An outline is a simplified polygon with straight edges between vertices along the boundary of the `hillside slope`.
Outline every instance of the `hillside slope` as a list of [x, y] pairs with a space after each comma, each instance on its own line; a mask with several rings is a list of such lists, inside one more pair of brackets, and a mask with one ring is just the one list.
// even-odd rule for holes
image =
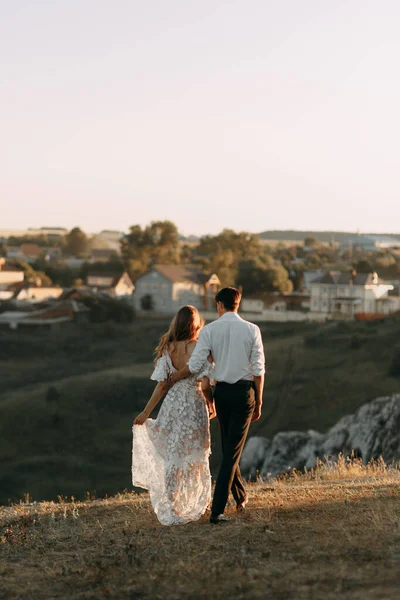
[[312, 475], [250, 485], [250, 507], [246, 514], [239, 516], [228, 510], [233, 519], [228, 525], [211, 526], [206, 515], [196, 523], [166, 528], [159, 524], [151, 509], [147, 495], [126, 495], [99, 501], [80, 503], [51, 503], [0, 509], [0, 598], [10, 600], [32, 598], [36, 600], [61, 599], [79, 600], [100, 599], [213, 599], [335, 600], [339, 598], [355, 600], [396, 599], [400, 593], [400, 479], [399, 472], [380, 468], [368, 469], [342, 463], [336, 470], [321, 469]]
[[[152, 351], [159, 336], [166, 326], [164, 321], [139, 321], [129, 327], [100, 328], [47, 336], [0, 334], [0, 503], [6, 504], [10, 498], [16, 502], [28, 492], [35, 500], [56, 499], [58, 494], [83, 498], [88, 490], [98, 495], [113, 494], [130, 488], [131, 421], [148, 400], [154, 385], [150, 380]], [[251, 427], [251, 434], [272, 438], [277, 431], [314, 429], [324, 432], [344, 415], [354, 412], [363, 404], [377, 397], [399, 392], [400, 379], [387, 375], [400, 333], [399, 321], [391, 320], [380, 323], [302, 324], [266, 324], [262, 326], [267, 359], [267, 378], [262, 419]], [[220, 457], [217, 423], [212, 421], [213, 452], [210, 464], [214, 473]]]
[[[268, 230], [260, 233], [259, 235], [261, 239], [266, 240], [277, 240], [275, 241], [283, 240], [287, 241], [291, 240], [296, 241], [302, 241], [307, 237], [313, 237], [317, 239], [321, 242], [328, 243], [333, 240], [338, 243], [343, 243], [356, 236], [356, 232], [334, 231], [318, 231], [296, 230]], [[400, 234], [392, 233], [381, 234], [373, 233], [366, 233], [361, 235], [369, 236], [368, 235], [388, 236], [398, 238]]]

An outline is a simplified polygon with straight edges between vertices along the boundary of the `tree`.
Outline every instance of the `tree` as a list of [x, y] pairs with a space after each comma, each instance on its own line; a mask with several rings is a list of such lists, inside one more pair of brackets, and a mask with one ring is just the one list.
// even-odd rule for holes
[[290, 271], [290, 279], [292, 283], [295, 290], [298, 291], [303, 291], [304, 289], [304, 271], [300, 268], [295, 268]]
[[315, 248], [319, 246], [320, 244], [319, 240], [315, 237], [311, 236], [307, 236], [304, 240], [304, 246], [308, 248]]
[[239, 264], [236, 285], [242, 286], [244, 294], [249, 294], [278, 291], [282, 293], [289, 293], [293, 291], [293, 285], [289, 278], [289, 273], [281, 264], [277, 264], [271, 259], [267, 264], [255, 259], [241, 261]]
[[17, 260], [13, 260], [12, 263], [13, 264], [24, 271], [24, 281], [33, 284], [39, 283], [44, 286], [51, 286], [53, 283], [50, 277], [44, 272], [36, 269], [31, 265], [25, 262]]
[[246, 232], [236, 232], [229, 229], [225, 229], [219, 234], [215, 236], [208, 235], [201, 238], [198, 246], [194, 249], [193, 253], [194, 263], [197, 264], [206, 271], [215, 271], [218, 275], [223, 285], [234, 285], [238, 274], [238, 266], [240, 261], [255, 259], [259, 257], [263, 254], [261, 242], [258, 235], [253, 234]]
[[67, 264], [62, 261], [57, 261], [53, 263], [49, 263], [44, 260], [40, 260], [34, 263], [35, 269], [40, 271], [47, 275], [54, 283], [59, 285], [63, 287], [71, 287], [74, 279], [76, 278], [76, 272], [72, 270]]
[[362, 260], [359, 260], [353, 264], [354, 269], [360, 273], [370, 273], [374, 271], [374, 269], [370, 261], [364, 259], [360, 259]]
[[90, 245], [89, 240], [86, 234], [78, 227], [74, 227], [65, 237], [63, 251], [66, 256], [81, 257], [85, 257], [88, 253]]
[[130, 233], [121, 241], [121, 252], [124, 266], [134, 280], [139, 275], [147, 271], [151, 265], [156, 263], [163, 264], [179, 264], [180, 260], [180, 255], [179, 234], [176, 225], [170, 221], [154, 221], [144, 228], [139, 225], [135, 225], [130, 228]]

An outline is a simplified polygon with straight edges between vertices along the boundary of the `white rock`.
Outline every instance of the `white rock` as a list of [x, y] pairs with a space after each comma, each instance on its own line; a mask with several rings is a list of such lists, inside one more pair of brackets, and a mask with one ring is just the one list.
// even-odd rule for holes
[[249, 438], [243, 451], [241, 459], [240, 466], [243, 476], [247, 479], [255, 479], [264, 462], [266, 453], [271, 443], [267, 438], [256, 436]]
[[265, 438], [257, 437], [249, 439], [244, 450], [241, 463], [241, 468], [245, 476], [254, 478], [258, 469], [263, 477], [276, 476], [280, 473], [294, 468], [298, 470], [313, 468], [318, 458], [335, 460], [338, 454], [342, 452], [349, 457], [353, 452], [366, 463], [381, 456], [387, 464], [400, 460], [400, 393], [389, 397], [382, 397], [362, 406], [354, 415], [348, 415], [339, 420], [325, 435], [311, 430], [307, 432], [290, 431], [277, 433], [271, 442]]

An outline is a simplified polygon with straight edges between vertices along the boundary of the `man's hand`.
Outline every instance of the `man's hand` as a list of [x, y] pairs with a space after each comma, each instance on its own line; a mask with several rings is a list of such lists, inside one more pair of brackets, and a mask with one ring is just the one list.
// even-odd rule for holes
[[146, 420], [147, 420], [149, 415], [144, 411], [138, 415], [135, 419], [133, 423], [135, 425], [140, 425], [144, 424]]
[[209, 413], [209, 419], [211, 420], [217, 416], [215, 405], [215, 402], [207, 402], [208, 409]]
[[254, 422], [260, 419], [261, 415], [262, 404], [256, 403], [252, 418], [251, 422]]
[[179, 376], [178, 378], [177, 373], [173, 373], [168, 377], [167, 384], [168, 382], [168, 387], [171, 388], [178, 380], [179, 382]]

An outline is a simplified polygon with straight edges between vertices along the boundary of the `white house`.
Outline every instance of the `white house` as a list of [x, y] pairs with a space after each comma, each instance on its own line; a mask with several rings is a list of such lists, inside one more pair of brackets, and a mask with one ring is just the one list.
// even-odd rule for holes
[[121, 241], [125, 234], [119, 231], [108, 230], [104, 230], [97, 234], [94, 234], [91, 240], [91, 246], [92, 250], [99, 250], [106, 249], [111, 251], [115, 256], [115, 254], [119, 255], [121, 251]]
[[135, 305], [138, 310], [152, 310], [159, 313], [173, 314], [183, 306], [189, 304], [203, 311], [212, 309], [215, 295], [220, 284], [220, 280], [216, 274], [205, 274], [193, 266], [156, 265], [136, 281]]
[[318, 278], [322, 277], [325, 273], [324, 271], [304, 271], [303, 274], [303, 287], [306, 292], [309, 293], [311, 292], [311, 283]]
[[113, 272], [104, 273], [95, 271], [89, 271], [86, 280], [86, 285], [94, 291], [99, 291], [106, 292], [114, 296], [131, 296], [135, 289], [135, 286], [127, 273]]
[[45, 301], [46, 300], [59, 298], [63, 293], [63, 288], [59, 286], [42, 286], [39, 279], [36, 284], [27, 284], [23, 286], [16, 290], [13, 296], [13, 299], [21, 301], [21, 300], [28, 301], [32, 302], [32, 303]]
[[342, 245], [343, 248], [353, 247], [354, 248], [358, 248], [365, 251], [375, 251], [383, 249], [396, 248], [400, 248], [400, 239], [393, 236], [383, 235], [375, 235], [372, 234], [368, 235], [361, 235], [353, 236], [347, 239]]
[[389, 294], [395, 287], [380, 279], [376, 273], [353, 273], [328, 272], [310, 283], [311, 291], [311, 312], [322, 313], [328, 317], [337, 318], [351, 318], [356, 315], [369, 314], [383, 315], [392, 313], [400, 309], [399, 299]]
[[8, 264], [7, 264], [5, 259], [0, 257], [0, 291], [4, 291], [8, 289], [11, 285], [21, 283], [24, 281], [24, 274], [23, 270]]

